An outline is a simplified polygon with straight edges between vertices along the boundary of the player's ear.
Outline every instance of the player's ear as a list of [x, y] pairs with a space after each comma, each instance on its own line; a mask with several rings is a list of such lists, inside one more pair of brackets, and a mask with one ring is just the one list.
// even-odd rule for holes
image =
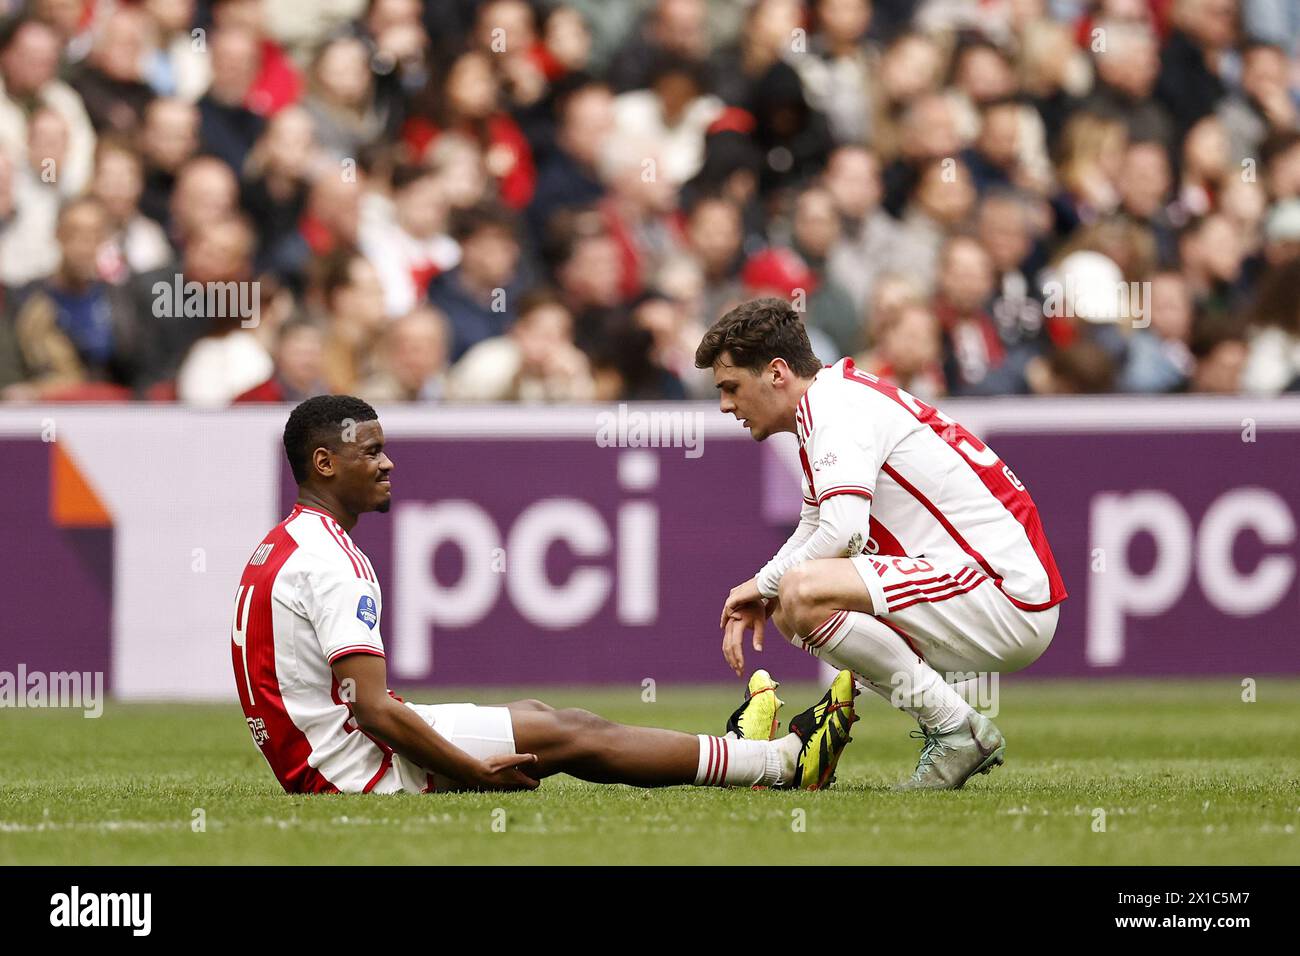
[[315, 472], [323, 476], [332, 476], [335, 471], [332, 452], [327, 448], [323, 447], [317, 447], [312, 454], [312, 462]]
[[790, 377], [790, 371], [784, 359], [778, 358], [774, 358], [769, 363], [766, 376], [769, 382], [774, 386], [778, 386]]

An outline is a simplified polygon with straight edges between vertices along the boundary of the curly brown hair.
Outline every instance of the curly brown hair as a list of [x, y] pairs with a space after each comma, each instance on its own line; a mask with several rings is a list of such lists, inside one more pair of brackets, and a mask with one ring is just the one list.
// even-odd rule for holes
[[813, 351], [802, 319], [789, 302], [780, 298], [769, 297], [751, 300], [736, 307], [717, 320], [704, 336], [696, 350], [695, 366], [702, 369], [710, 369], [724, 352], [730, 353], [731, 360], [736, 366], [758, 372], [775, 358], [782, 358], [795, 374], [804, 378], [812, 378], [821, 369], [821, 363]]

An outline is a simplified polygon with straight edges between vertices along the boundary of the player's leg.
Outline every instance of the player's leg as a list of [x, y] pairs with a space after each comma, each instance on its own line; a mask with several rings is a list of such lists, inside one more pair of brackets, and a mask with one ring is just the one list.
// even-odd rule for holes
[[[874, 605], [887, 606], [887, 594], [914, 587], [919, 591], [933, 587], [932, 578], [949, 576], [923, 560], [863, 557], [813, 560], [793, 567], [782, 578], [778, 602], [772, 617], [781, 631], [793, 642], [836, 667], [852, 670], [863, 683], [898, 708], [912, 715], [926, 732], [948, 732], [961, 726], [973, 711], [969, 704], [948, 686], [943, 673], [931, 665], [912, 633], [887, 618], [870, 613]], [[892, 576], [883, 581], [880, 568]]]
[[[510, 706], [517, 752], [537, 754], [538, 762], [534, 772], [540, 777], [563, 772], [596, 783], [624, 783], [647, 787], [695, 783], [698, 777], [702, 739], [718, 742], [706, 745], [706, 773], [709, 753], [721, 754], [722, 740], [655, 728], [620, 725], [585, 710], [573, 708], [543, 710]], [[776, 751], [764, 741], [744, 741], [747, 747], [727, 750], [733, 764], [728, 774], [762, 776], [769, 752]], [[758, 780], [740, 779], [731, 782], [754, 784]], [[717, 774], [722, 772], [721, 760], [715, 758]]]
[[874, 608], [871, 594], [849, 558], [811, 560], [790, 568], [781, 579], [778, 597], [774, 604], [771, 618], [785, 636], [799, 644], [814, 647], [824, 638], [826, 628], [847, 610], [871, 614]]
[[851, 674], [842, 670], [820, 702], [790, 721], [791, 733], [774, 740], [688, 734], [663, 729], [619, 724], [582, 709], [539, 710], [530, 706], [510, 710], [516, 751], [538, 755], [537, 776], [546, 776], [562, 772], [596, 783], [619, 783], [648, 787], [690, 784], [705, 786], [787, 786], [814, 789], [828, 785], [839, 757], [849, 740], [849, 730], [856, 718], [853, 701], [856, 694]]
[[[802, 754], [803, 740], [792, 733], [773, 741], [695, 735], [654, 728], [619, 725], [582, 709], [556, 709], [538, 700], [525, 700], [502, 706], [482, 706], [466, 703], [428, 705], [408, 703], [431, 727], [454, 745], [480, 759], [503, 754], [533, 753], [539, 760], [527, 772], [541, 778], [563, 772], [594, 782], [628, 784], [646, 787], [676, 785], [739, 786], [800, 784], [805, 764], [815, 763]], [[397, 754], [394, 759], [402, 789], [416, 793], [459, 789], [460, 783], [423, 770]], [[837, 734], [835, 756], [842, 748], [852, 716], [851, 699], [847, 719], [823, 720], [812, 731]]]

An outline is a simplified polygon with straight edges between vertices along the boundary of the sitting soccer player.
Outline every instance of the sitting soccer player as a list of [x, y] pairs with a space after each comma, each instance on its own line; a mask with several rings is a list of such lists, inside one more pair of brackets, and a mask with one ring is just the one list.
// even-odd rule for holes
[[775, 693], [752, 694], [734, 715], [723, 738], [616, 724], [579, 709], [556, 709], [533, 699], [495, 707], [461, 703], [426, 705], [403, 703], [389, 693], [380, 627], [382, 600], [373, 565], [348, 535], [361, 513], [390, 509], [392, 462], [384, 451], [384, 435], [374, 410], [361, 399], [322, 395], [303, 402], [290, 415], [284, 434], [284, 446], [300, 492], [292, 512], [263, 539], [245, 568], [237, 592], [231, 650], [240, 699], [255, 742], [286, 792], [426, 792], [458, 788], [533, 789], [542, 777], [562, 772], [595, 782], [639, 785], [764, 786], [816, 789], [829, 783], [854, 719], [854, 681], [848, 671], [838, 675], [822, 701], [791, 721], [791, 733], [772, 741]]
[[803, 477], [801, 522], [789, 540], [755, 577], [732, 589], [721, 612], [724, 657], [742, 674], [744, 633], [752, 629], [754, 647], [760, 651], [767, 616], [792, 642], [839, 668], [844, 668], [919, 721], [924, 742], [916, 769], [899, 789], [955, 789], [1004, 761], [1004, 735], [947, 683], [1027, 667], [1043, 653], [1054, 634], [1065, 590], [1035, 506], [1023, 484], [989, 447], [938, 410], [845, 360], [823, 368], [812, 351], [801, 317], [783, 299], [767, 298], [741, 304], [716, 322], [697, 347], [696, 365], [713, 371], [722, 410], [741, 420], [758, 442], [779, 431], [796, 434]]

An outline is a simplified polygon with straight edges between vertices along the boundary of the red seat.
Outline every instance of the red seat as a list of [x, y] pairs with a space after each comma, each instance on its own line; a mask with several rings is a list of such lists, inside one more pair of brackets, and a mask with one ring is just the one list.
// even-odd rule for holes
[[132, 400], [133, 394], [128, 387], [102, 382], [86, 382], [57, 389], [42, 396], [44, 400], [55, 402], [119, 402]]
[[175, 402], [177, 398], [177, 388], [174, 380], [166, 380], [154, 384], [146, 390], [145, 397], [149, 402]]

